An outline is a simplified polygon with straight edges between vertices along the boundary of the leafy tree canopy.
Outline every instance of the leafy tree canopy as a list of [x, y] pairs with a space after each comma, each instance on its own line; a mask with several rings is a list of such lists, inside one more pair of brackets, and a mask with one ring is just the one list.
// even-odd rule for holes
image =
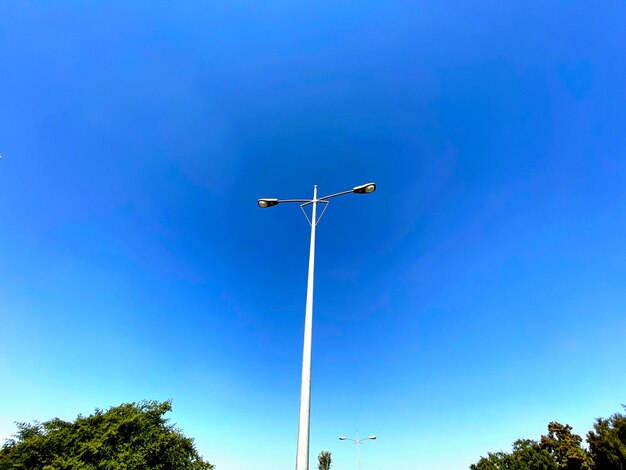
[[571, 432], [573, 427], [555, 422], [548, 423], [548, 434], [542, 435], [539, 442], [521, 439], [515, 442], [511, 453], [502, 452], [488, 453], [486, 457], [481, 457], [478, 462], [470, 466], [470, 470], [626, 470], [626, 415], [617, 413], [607, 419], [597, 418], [594, 429], [587, 434], [588, 451], [582, 445], [582, 437]]
[[0, 468], [18, 470], [126, 470], [145, 469], [168, 470], [211, 470], [215, 467], [202, 459], [197, 452], [192, 439], [186, 437], [162, 416], [171, 410], [171, 402], [146, 401], [146, 402], [123, 404], [105, 411], [97, 409], [94, 414], [86, 417], [80, 416], [72, 423], [56, 418], [43, 423], [18, 423], [18, 431], [14, 438], [7, 441], [0, 450]]
[[513, 450], [510, 454], [503, 452], [489, 453], [487, 457], [481, 457], [478, 463], [470, 466], [470, 470], [558, 470], [558, 465], [554, 456], [548, 451], [540, 446], [538, 442], [533, 440], [519, 439], [513, 445]]
[[571, 432], [572, 427], [568, 425], [564, 425], [557, 422], [551, 422], [548, 426], [548, 434], [541, 436], [541, 440], [540, 444], [542, 448], [546, 449], [555, 456], [560, 469], [577, 470], [588, 470], [593, 467], [590, 457], [586, 451], [581, 447], [582, 439], [580, 436]]
[[321, 451], [319, 455], [318, 456], [318, 470], [330, 470], [331, 468], [332, 460], [331, 453], [327, 451]]
[[587, 439], [590, 449], [590, 453], [595, 463], [596, 470], [626, 470], [626, 416], [618, 413], [612, 416], [608, 419], [599, 418], [594, 425], [594, 430], [587, 433]]

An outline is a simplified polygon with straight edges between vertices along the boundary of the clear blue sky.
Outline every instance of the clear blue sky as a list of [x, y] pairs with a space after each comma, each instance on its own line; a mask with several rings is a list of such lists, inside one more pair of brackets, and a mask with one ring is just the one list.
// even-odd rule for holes
[[619, 411], [626, 398], [626, 54], [626, 5], [619, 1], [374, 1], [268, 2], [230, 0], [222, 2], [1, 2], [0, 16], [0, 436], [13, 434], [15, 421], [69, 418], [132, 400], [173, 398], [172, 420], [196, 440], [199, 450], [221, 470], [271, 470], [294, 467], [309, 228], [296, 205], [258, 210], [257, 197], [308, 197], [316, 183], [324, 195], [372, 180], [380, 185], [375, 195], [345, 197], [332, 203], [318, 230], [310, 455], [330, 449], [338, 470], [356, 469], [356, 450], [337, 435], [378, 434], [379, 440], [363, 448], [363, 470], [463, 469], [489, 451], [506, 450], [516, 437], [538, 438], [552, 419], [568, 423], [584, 435], [597, 417]]

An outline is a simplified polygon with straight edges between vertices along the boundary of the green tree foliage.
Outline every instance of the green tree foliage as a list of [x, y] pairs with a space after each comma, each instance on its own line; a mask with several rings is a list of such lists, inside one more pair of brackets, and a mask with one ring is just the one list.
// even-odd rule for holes
[[[470, 466], [470, 470], [601, 470], [596, 468], [590, 454], [581, 446], [582, 438], [578, 435], [571, 433], [573, 427], [554, 422], [548, 424], [548, 434], [541, 436], [540, 441], [520, 439], [513, 444], [513, 450], [510, 454], [505, 452], [489, 453], [486, 457], [482, 457], [477, 463]], [[607, 469], [615, 469], [626, 470], [619, 467], [604, 467]]]
[[540, 446], [548, 451], [555, 456], [560, 469], [573, 470], [588, 470], [594, 467], [589, 454], [581, 447], [582, 439], [579, 435], [571, 433], [572, 427], [568, 425], [564, 425], [557, 422], [551, 422], [548, 426], [548, 434], [541, 436]]
[[548, 451], [540, 446], [537, 441], [531, 440], [519, 439], [513, 445], [513, 451], [509, 454], [504, 452], [488, 453], [488, 457], [481, 457], [478, 463], [470, 466], [470, 470], [558, 470], [558, 465], [554, 456]]
[[55, 418], [42, 424], [18, 423], [18, 431], [14, 439], [8, 440], [0, 450], [0, 469], [25, 470], [131, 470], [138, 469], [173, 470], [211, 470], [215, 468], [199, 456], [191, 438], [186, 437], [162, 416], [171, 409], [171, 402], [147, 402], [123, 404], [104, 412], [99, 410], [87, 417], [80, 416], [72, 423]]
[[331, 457], [331, 453], [327, 451], [321, 451], [319, 455], [318, 456], [318, 469], [321, 470], [330, 470], [331, 468], [332, 459]]
[[599, 418], [594, 425], [594, 430], [587, 433], [587, 439], [590, 449], [590, 453], [594, 461], [596, 470], [626, 470], [626, 416], [618, 413], [612, 416], [608, 419]]

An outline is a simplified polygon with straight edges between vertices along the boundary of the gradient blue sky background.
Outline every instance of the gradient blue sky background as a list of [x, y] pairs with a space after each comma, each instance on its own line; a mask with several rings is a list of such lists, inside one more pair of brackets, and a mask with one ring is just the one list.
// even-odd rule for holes
[[310, 197], [314, 182], [325, 195], [374, 179], [380, 187], [373, 196], [347, 196], [332, 203], [318, 229], [310, 456], [330, 449], [338, 470], [356, 468], [356, 449], [336, 436], [378, 434], [379, 440], [363, 447], [363, 470], [463, 469], [489, 451], [507, 450], [516, 437], [538, 438], [550, 420], [567, 422], [584, 435], [597, 417], [617, 412], [626, 400], [626, 211], [626, 3], [618, 1], [377, 1], [231, 1], [225, 2], [1, 2], [0, 18], [0, 436], [13, 434], [15, 421], [66, 419], [131, 400], [173, 398], [172, 418], [219, 470], [294, 468], [309, 228], [296, 205], [258, 210], [257, 197]]

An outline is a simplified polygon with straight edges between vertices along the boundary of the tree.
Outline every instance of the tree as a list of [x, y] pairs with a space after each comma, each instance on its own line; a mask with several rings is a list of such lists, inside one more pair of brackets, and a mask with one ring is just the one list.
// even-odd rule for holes
[[470, 464], [470, 470], [508, 470], [510, 467], [508, 461], [510, 455], [504, 452], [498, 452], [496, 453], [488, 453], [486, 457], [481, 457], [479, 461], [475, 464]]
[[537, 441], [524, 439], [518, 439], [513, 445], [513, 451], [509, 454], [504, 452], [488, 453], [488, 457], [481, 457], [478, 463], [470, 466], [470, 470], [558, 470], [558, 466], [555, 457], [546, 450], [541, 447]]
[[590, 453], [595, 464], [596, 470], [626, 470], [626, 416], [618, 413], [607, 419], [598, 418], [594, 426], [594, 431], [590, 431], [587, 435], [587, 439], [590, 449]]
[[215, 467], [202, 459], [197, 452], [191, 438], [186, 437], [162, 416], [171, 410], [171, 402], [144, 401], [146, 402], [123, 404], [104, 412], [98, 409], [92, 415], [84, 417], [80, 414], [74, 422], [68, 422], [56, 418], [43, 423], [17, 423], [18, 431], [14, 438], [7, 441], [0, 450], [0, 468], [19, 470], [78, 470], [123, 469], [127, 470], [144, 469], [167, 470], [211, 470]]
[[331, 457], [331, 453], [327, 451], [321, 451], [319, 455], [318, 456], [318, 463], [319, 461], [318, 468], [320, 470], [330, 470], [331, 468], [332, 459]]
[[572, 427], [569, 425], [564, 425], [557, 422], [551, 422], [548, 426], [548, 434], [541, 436], [540, 446], [554, 455], [560, 469], [575, 470], [588, 470], [593, 468], [593, 463], [588, 453], [581, 447], [582, 439], [579, 435], [571, 433]]

